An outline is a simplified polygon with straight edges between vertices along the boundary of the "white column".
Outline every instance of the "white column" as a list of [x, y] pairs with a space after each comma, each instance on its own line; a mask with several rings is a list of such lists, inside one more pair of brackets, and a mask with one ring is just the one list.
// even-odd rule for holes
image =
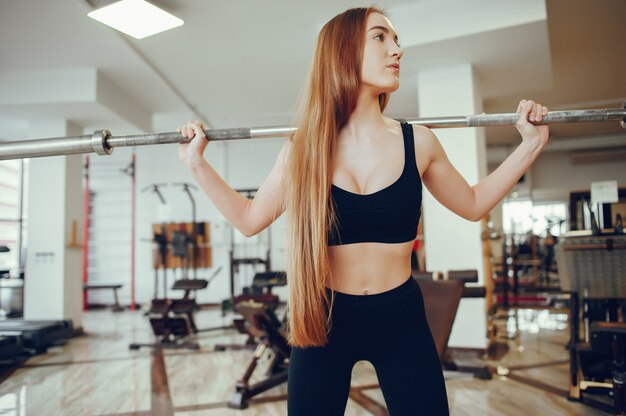
[[[426, 264], [428, 271], [468, 269], [478, 269], [479, 285], [484, 285], [483, 259], [480, 222], [466, 221], [438, 203], [425, 188], [423, 203]], [[417, 73], [418, 108], [420, 117], [451, 116], [482, 113], [482, 103], [475, 71], [469, 63], [456, 66], [443, 68]], [[486, 149], [483, 129], [468, 128], [434, 130], [451, 162], [471, 186], [486, 175]], [[455, 321], [449, 342], [451, 347], [483, 348], [487, 345], [485, 299], [477, 299], [462, 299]]]
[[[72, 237], [72, 222], [76, 221], [77, 243], [82, 244], [83, 204], [82, 175], [82, 155], [70, 155], [30, 159], [28, 193], [27, 253], [25, 276], [24, 318], [31, 320], [52, 320], [71, 319], [75, 328], [82, 328], [82, 248], [68, 247]], [[79, 135], [83, 132], [78, 126], [66, 120], [45, 120], [31, 123], [30, 138], [44, 138]]]

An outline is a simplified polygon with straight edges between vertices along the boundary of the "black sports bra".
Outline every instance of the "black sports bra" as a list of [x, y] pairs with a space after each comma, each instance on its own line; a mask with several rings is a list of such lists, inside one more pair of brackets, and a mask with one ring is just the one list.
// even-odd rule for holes
[[401, 123], [404, 142], [404, 166], [401, 176], [391, 185], [374, 193], [362, 195], [350, 192], [334, 185], [331, 186], [331, 195], [337, 217], [338, 230], [331, 228], [327, 234], [328, 246], [365, 242], [400, 243], [415, 240], [417, 233], [417, 229], [421, 211], [422, 184], [415, 158], [413, 127], [407, 123]]

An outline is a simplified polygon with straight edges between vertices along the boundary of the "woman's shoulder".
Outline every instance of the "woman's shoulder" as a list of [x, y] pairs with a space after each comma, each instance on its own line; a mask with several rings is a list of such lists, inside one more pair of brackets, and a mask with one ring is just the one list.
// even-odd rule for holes
[[414, 139], [416, 147], [429, 147], [436, 146], [440, 143], [438, 139], [431, 129], [422, 125], [414, 124], [410, 127], [412, 127]]
[[420, 168], [420, 172], [422, 175], [427, 171], [431, 161], [437, 158], [439, 154], [443, 151], [443, 149], [438, 139], [431, 129], [421, 125], [415, 124], [411, 126], [413, 131], [414, 141], [415, 155], [417, 163]]

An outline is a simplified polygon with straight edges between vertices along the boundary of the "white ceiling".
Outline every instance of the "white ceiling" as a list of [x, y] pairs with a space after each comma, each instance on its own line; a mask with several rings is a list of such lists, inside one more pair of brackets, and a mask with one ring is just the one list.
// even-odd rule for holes
[[[120, 34], [86, 16], [100, 0], [1, 0], [0, 5], [0, 138], [17, 139], [28, 136], [28, 124], [39, 119], [65, 118], [90, 131], [105, 127], [118, 134], [171, 130], [189, 118], [203, 118], [214, 128], [290, 124], [310, 66], [317, 34], [324, 23], [348, 7], [370, 5], [369, 1], [344, 2], [333, 0], [303, 1], [285, 0], [265, 1], [161, 0], [152, 2], [183, 19], [186, 25], [139, 41]], [[421, 70], [470, 61], [477, 70], [485, 113], [512, 112], [521, 98], [533, 98], [554, 109], [619, 107], [626, 98], [626, 24], [626, 0], [528, 0], [523, 3], [544, 18], [515, 19], [505, 8], [525, 7], [517, 2], [489, 0], [391, 0], [377, 2], [387, 10], [405, 48], [400, 89], [393, 96], [387, 112], [391, 117], [410, 118], [418, 115], [415, 74]], [[618, 122], [554, 126], [551, 130], [554, 138], [624, 133]], [[518, 140], [514, 128], [487, 128], [487, 141], [492, 145]]]

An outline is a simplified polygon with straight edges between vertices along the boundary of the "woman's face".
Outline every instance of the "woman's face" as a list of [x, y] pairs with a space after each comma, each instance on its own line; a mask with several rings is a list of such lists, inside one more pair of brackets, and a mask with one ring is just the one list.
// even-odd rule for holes
[[399, 81], [400, 59], [403, 54], [403, 50], [399, 46], [396, 32], [392, 24], [386, 17], [379, 13], [371, 13], [368, 17], [366, 23], [366, 35], [363, 57], [361, 76], [362, 87], [370, 87], [378, 94], [385, 92], [389, 93], [395, 91], [399, 86]]

